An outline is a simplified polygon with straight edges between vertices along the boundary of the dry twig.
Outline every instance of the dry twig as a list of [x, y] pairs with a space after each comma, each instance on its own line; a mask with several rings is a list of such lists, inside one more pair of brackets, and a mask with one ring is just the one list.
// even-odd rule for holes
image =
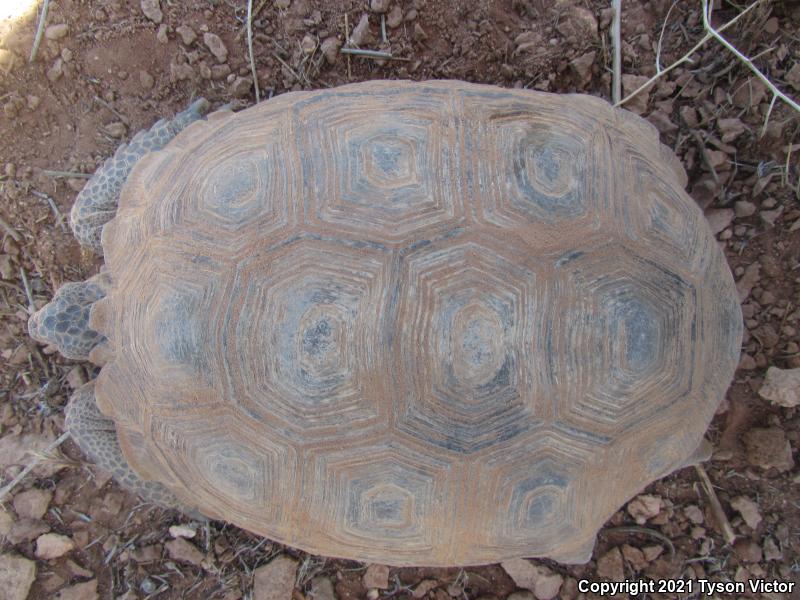
[[253, 14], [252, 7], [252, 0], [248, 0], [247, 5], [247, 39], [249, 59], [250, 63], [253, 80], [256, 102], [256, 103], [260, 103], [260, 94], [258, 82], [258, 78], [256, 68], [253, 49], [252, 18]]
[[702, 465], [696, 464], [695, 469], [701, 481], [704, 490], [709, 501], [712, 512], [721, 530], [721, 532], [726, 542], [731, 545], [735, 542], [736, 536], [732, 527], [722, 507], [707, 473]]
[[[712, 10], [712, 6], [708, 4], [708, 0], [701, 0], [703, 12], [703, 24], [707, 34], [715, 39], [731, 52], [750, 69], [763, 84], [772, 92], [773, 96], [780, 99], [795, 110], [800, 112], [800, 105], [782, 92], [753, 64], [752, 60], [743, 54], [722, 36], [719, 34], [724, 28], [716, 29], [710, 24]], [[753, 5], [757, 4], [758, 0]]]
[[40, 463], [46, 459], [46, 455], [60, 445], [70, 437], [70, 432], [65, 432], [47, 447], [42, 454], [37, 456], [10, 482], [1, 489], [0, 490], [0, 502], [2, 502], [8, 493], [29, 473]]
[[612, 87], [612, 101], [615, 105], [620, 103], [621, 97], [621, 0], [612, 0], [612, 6], [614, 13], [611, 31], [613, 53], [612, 68], [613, 72]]
[[45, 28], [49, 6], [49, 0], [44, 0], [33, 44], [29, 58], [29, 63], [33, 63], [36, 58], [37, 54]]
[[410, 60], [410, 59], [402, 57], [396, 57], [389, 52], [351, 48], [341, 48], [340, 52], [347, 55], [361, 56], [362, 57], [376, 59], [400, 61], [406, 62]]
[[92, 174], [88, 174], [79, 172], [68, 171], [52, 170], [42, 170], [42, 174], [48, 177], [55, 178], [83, 178], [88, 179], [92, 177]]
[[[710, 33], [706, 33], [702, 39], [692, 47], [689, 51], [676, 61], [664, 69], [657, 69], [655, 74], [643, 84], [619, 101], [614, 103], [614, 107], [623, 105], [635, 96], [645, 89], [649, 88], [654, 82], [669, 72], [685, 62], [689, 62], [693, 54], [708, 41], [714, 37]], [[740, 19], [761, 2], [761, 0], [757, 0], [747, 7], [735, 17], [716, 30], [718, 34], [735, 24]]]

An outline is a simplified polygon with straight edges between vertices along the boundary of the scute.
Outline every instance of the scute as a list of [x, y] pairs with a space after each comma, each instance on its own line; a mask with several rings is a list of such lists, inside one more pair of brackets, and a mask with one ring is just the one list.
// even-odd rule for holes
[[115, 422], [130, 466], [203, 512], [311, 552], [395, 565], [468, 565], [532, 555], [583, 561], [602, 522], [650, 481], [686, 464], [734, 374], [741, 335], [741, 318], [730, 272], [699, 210], [683, 190], [683, 175], [647, 123], [596, 98], [554, 95], [454, 82], [370, 82], [321, 91], [286, 94], [243, 111], [194, 123], [160, 151], [138, 163], [124, 187], [118, 213], [101, 238], [113, 282], [97, 316], [112, 353], [96, 384], [97, 404]]

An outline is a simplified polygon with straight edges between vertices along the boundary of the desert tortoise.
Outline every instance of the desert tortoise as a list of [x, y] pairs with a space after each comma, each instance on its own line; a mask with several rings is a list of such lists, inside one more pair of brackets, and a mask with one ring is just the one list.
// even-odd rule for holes
[[468, 565], [522, 556], [546, 556], [564, 562], [588, 561], [597, 531], [613, 512], [650, 482], [698, 459], [704, 432], [734, 373], [741, 342], [741, 314], [729, 268], [699, 210], [684, 191], [686, 173], [645, 120], [591, 96], [550, 94], [449, 81], [420, 82], [366, 82], [323, 91], [288, 93], [235, 114], [223, 109], [203, 118], [204, 102], [136, 137], [109, 160], [81, 194], [71, 215], [78, 239], [105, 254], [105, 270], [87, 282], [68, 284], [30, 322], [31, 334], [73, 358], [89, 358], [103, 367], [96, 380], [74, 394], [66, 423], [88, 455], [152, 501], [182, 506], [311, 552], [394, 565]]

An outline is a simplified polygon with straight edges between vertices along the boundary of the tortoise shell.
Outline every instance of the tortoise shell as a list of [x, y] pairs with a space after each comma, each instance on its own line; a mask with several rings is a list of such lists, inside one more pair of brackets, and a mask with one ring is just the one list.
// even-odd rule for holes
[[235, 114], [223, 110], [191, 125], [164, 148], [141, 158], [125, 184], [117, 214], [103, 229], [102, 244], [112, 287], [92, 309], [91, 325], [108, 338], [109, 356], [96, 384], [97, 406], [114, 421], [125, 456], [139, 476], [165, 484], [182, 501], [209, 515], [310, 552], [395, 565], [467, 565], [523, 556], [545, 556], [566, 562], [588, 561], [596, 531], [621, 505], [652, 481], [688, 463], [731, 380], [739, 355], [742, 319], [730, 271], [701, 213], [684, 191], [686, 174], [652, 127], [635, 115], [590, 96], [549, 94], [456, 82], [391, 82], [361, 83], [323, 91], [289, 93]]

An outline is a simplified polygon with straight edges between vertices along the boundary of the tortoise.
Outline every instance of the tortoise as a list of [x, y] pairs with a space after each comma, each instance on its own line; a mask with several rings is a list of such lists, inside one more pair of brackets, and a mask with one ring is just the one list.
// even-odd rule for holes
[[681, 164], [644, 119], [593, 96], [552, 94], [451, 81], [372, 81], [325, 90], [288, 93], [236, 113], [226, 109], [208, 114], [205, 100], [134, 138], [105, 163], [79, 195], [70, 217], [80, 243], [104, 255], [104, 269], [86, 282], [63, 285], [52, 302], [30, 318], [30, 334], [73, 359], [88, 359], [102, 367], [97, 378], [73, 393], [65, 422], [84, 453], [148, 500], [226, 522], [317, 554], [402, 566], [482, 565], [516, 557], [547, 557], [566, 563], [588, 562], [598, 530], [617, 509], [655, 479], [708, 457], [703, 436], [737, 366], [743, 324], [731, 272], [701, 212], [684, 190], [687, 179]]

